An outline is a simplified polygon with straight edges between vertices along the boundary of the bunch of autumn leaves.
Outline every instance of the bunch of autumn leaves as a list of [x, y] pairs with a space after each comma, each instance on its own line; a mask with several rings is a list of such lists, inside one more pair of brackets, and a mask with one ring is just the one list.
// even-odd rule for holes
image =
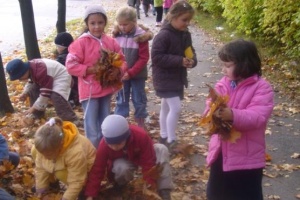
[[101, 57], [95, 65], [96, 73], [95, 79], [98, 80], [103, 88], [110, 87], [114, 87], [119, 89], [122, 88], [121, 73], [121, 67], [123, 63], [122, 56], [118, 53], [103, 49], [101, 49]]
[[229, 99], [229, 96], [222, 96], [217, 93], [211, 86], [207, 85], [209, 88], [209, 96], [208, 96], [211, 100], [210, 104], [210, 108], [208, 112], [200, 119], [200, 126], [201, 126], [207, 129], [207, 134], [211, 136], [213, 134], [219, 134], [222, 140], [227, 140], [234, 143], [241, 135], [241, 133], [236, 130], [235, 129], [232, 125], [232, 121], [224, 121], [220, 118], [219, 118], [217, 112], [218, 114], [219, 110], [227, 107], [227, 103]]

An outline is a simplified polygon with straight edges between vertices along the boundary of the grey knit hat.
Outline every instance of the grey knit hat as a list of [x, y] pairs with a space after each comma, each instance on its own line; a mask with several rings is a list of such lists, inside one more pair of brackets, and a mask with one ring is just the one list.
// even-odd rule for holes
[[130, 133], [129, 129], [129, 125], [127, 121], [123, 116], [114, 114], [106, 117], [102, 123], [101, 129], [102, 127], [102, 133], [105, 140], [108, 144], [118, 144], [125, 140], [129, 137]]
[[105, 10], [99, 5], [91, 5], [87, 6], [85, 11], [83, 19], [86, 20], [87, 17], [91, 14], [101, 13], [102, 14], [106, 17], [104, 18], [107, 18]]

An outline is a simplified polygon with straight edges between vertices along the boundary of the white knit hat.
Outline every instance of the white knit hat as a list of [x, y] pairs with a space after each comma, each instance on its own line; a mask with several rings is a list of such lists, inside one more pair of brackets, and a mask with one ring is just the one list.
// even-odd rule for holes
[[90, 14], [100, 13], [104, 15], [106, 17], [107, 17], [106, 14], [105, 10], [99, 5], [90, 5], [87, 7], [86, 8], [83, 19], [85, 20]]
[[125, 140], [129, 137], [130, 134], [129, 127], [127, 120], [122, 116], [113, 114], [106, 117], [102, 123], [101, 127], [102, 129], [102, 133], [104, 138], [108, 144], [118, 144]]

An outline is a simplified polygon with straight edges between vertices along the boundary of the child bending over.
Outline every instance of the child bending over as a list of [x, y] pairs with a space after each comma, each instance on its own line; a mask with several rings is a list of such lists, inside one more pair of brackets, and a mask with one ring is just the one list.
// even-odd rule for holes
[[63, 121], [59, 118], [51, 118], [48, 122], [40, 127], [35, 134], [34, 143], [32, 150], [32, 155], [34, 159], [36, 167], [35, 166], [36, 189], [38, 196], [41, 197], [46, 192], [49, 187], [49, 184], [58, 180], [67, 185], [67, 188], [63, 195], [63, 199], [70, 200], [76, 200], [82, 189], [86, 180], [88, 174], [94, 162], [96, 152], [94, 147], [88, 139], [80, 134], [79, 133], [76, 126], [72, 122]]
[[[104, 119], [102, 125], [103, 135], [104, 137], [101, 141], [98, 148], [95, 162], [89, 175], [85, 191], [85, 195], [88, 197], [87, 200], [91, 200], [97, 196], [101, 187], [101, 183], [104, 179], [106, 172], [109, 179], [113, 181], [118, 185], [125, 185], [133, 179], [133, 172], [140, 166], [142, 169], [143, 177], [149, 185], [158, 185], [158, 192], [163, 200], [171, 200], [170, 193], [173, 186], [169, 162], [169, 152], [165, 145], [159, 144], [154, 144], [149, 136], [145, 131], [145, 130], [135, 125], [129, 125], [126, 119], [119, 115], [110, 115]], [[157, 180], [155, 180], [151, 177], [144, 175], [155, 165], [159, 163], [162, 167], [161, 177]]]

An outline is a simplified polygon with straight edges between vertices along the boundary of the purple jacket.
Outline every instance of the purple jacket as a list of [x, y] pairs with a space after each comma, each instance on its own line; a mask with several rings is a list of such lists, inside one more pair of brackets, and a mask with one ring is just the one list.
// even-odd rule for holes
[[233, 115], [233, 125], [241, 134], [241, 138], [237, 139], [236, 143], [233, 143], [221, 140], [217, 134], [212, 135], [209, 144], [209, 152], [206, 160], [209, 167], [215, 160], [222, 150], [223, 162], [223, 171], [227, 171], [262, 168], [265, 167], [265, 132], [268, 120], [272, 112], [274, 104], [273, 101], [273, 90], [269, 83], [260, 77], [255, 75], [244, 80], [234, 89], [230, 87], [230, 81], [227, 77], [223, 77], [216, 85], [216, 91], [222, 95], [229, 95], [230, 99], [227, 105], [232, 109]]

